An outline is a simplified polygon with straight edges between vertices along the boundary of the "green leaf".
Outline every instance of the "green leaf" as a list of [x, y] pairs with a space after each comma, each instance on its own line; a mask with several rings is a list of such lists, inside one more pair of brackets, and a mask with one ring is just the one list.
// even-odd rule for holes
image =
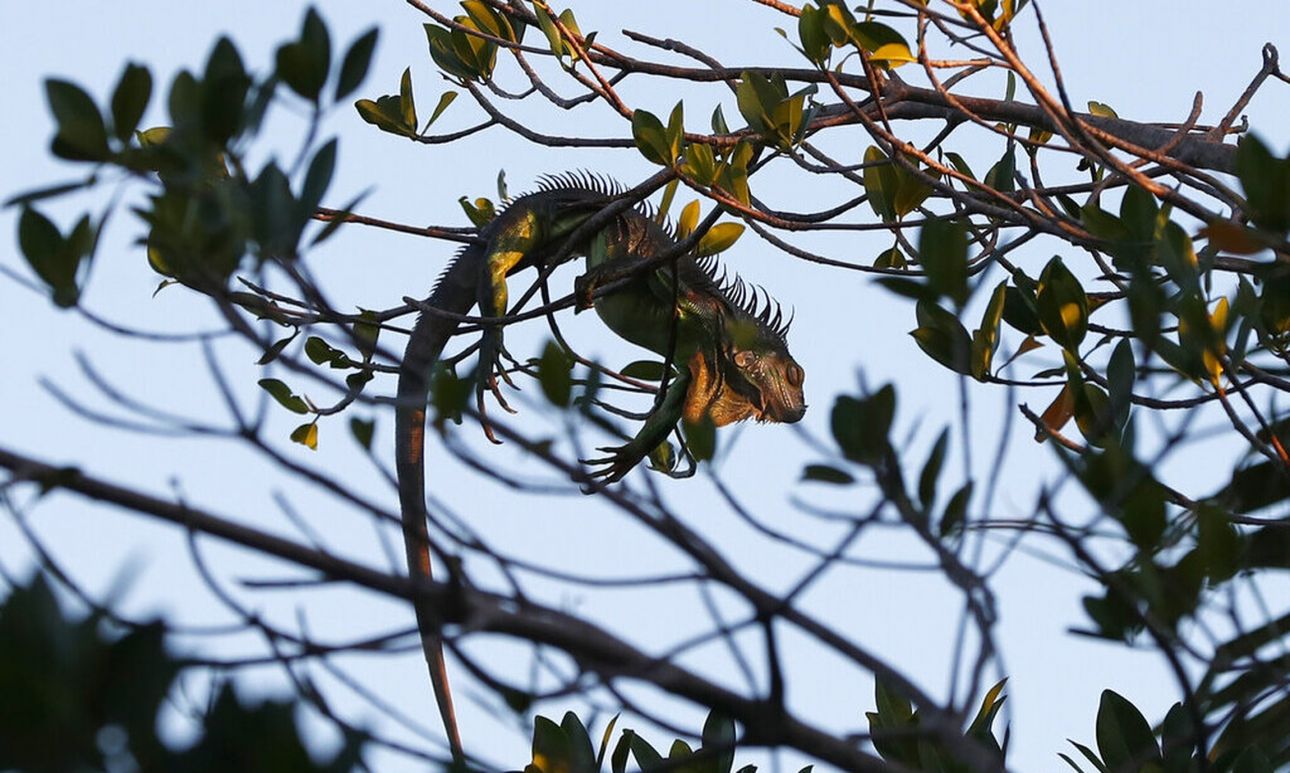
[[332, 139], [318, 150], [310, 164], [301, 192], [300, 203], [303, 216], [312, 217], [324, 196], [333, 176], [337, 153], [337, 139]]
[[713, 710], [709, 712], [702, 730], [702, 741], [701, 750], [715, 755], [707, 763], [705, 769], [706, 773], [728, 773], [733, 768], [735, 752], [735, 726], [733, 721]]
[[1121, 340], [1112, 353], [1107, 366], [1106, 374], [1109, 390], [1110, 409], [1115, 427], [1122, 429], [1127, 422], [1132, 403], [1131, 401], [1136, 369], [1131, 342], [1127, 338]]
[[970, 167], [960, 154], [951, 151], [946, 153], [946, 159], [950, 161], [951, 165], [961, 174], [973, 180], [977, 179], [972, 171]]
[[343, 59], [334, 94], [334, 100], [339, 102], [358, 88], [366, 77], [379, 36], [379, 30], [375, 27], [368, 30], [351, 44]]
[[824, 27], [826, 15], [811, 4], [806, 4], [801, 9], [801, 13], [798, 20], [798, 33], [803, 52], [814, 64], [821, 65], [828, 60], [832, 47], [832, 42]]
[[1197, 509], [1198, 528], [1197, 545], [1196, 550], [1205, 570], [1206, 575], [1215, 583], [1230, 579], [1242, 566], [1243, 539], [1233, 526], [1226, 512], [1211, 505], [1206, 504]]
[[629, 742], [631, 752], [640, 766], [642, 773], [647, 773], [651, 771], [667, 770], [667, 766], [663, 757], [649, 744], [642, 738], [632, 732]]
[[381, 329], [376, 313], [370, 310], [360, 310], [360, 321], [354, 323], [352, 333], [357, 348], [365, 362], [370, 361], [375, 352]]
[[814, 481], [842, 485], [847, 485], [855, 482], [854, 477], [845, 471], [829, 465], [817, 464], [808, 464], [803, 470], [802, 481]]
[[690, 143], [685, 146], [682, 172], [702, 185], [711, 185], [716, 181], [717, 169], [716, 158], [711, 146], [701, 143]]
[[534, 717], [534, 728], [532, 740], [532, 755], [534, 767], [542, 771], [573, 771], [570, 739], [563, 728], [544, 716], [538, 715]]
[[358, 444], [366, 450], [370, 451], [372, 442], [374, 436], [375, 422], [373, 420], [354, 417], [350, 419], [350, 430], [352, 435]]
[[948, 429], [944, 429], [940, 434], [922, 469], [919, 480], [918, 492], [920, 501], [925, 511], [930, 511], [935, 499], [937, 484], [944, 460], [948, 445]]
[[344, 352], [334, 348], [321, 338], [316, 336], [309, 336], [306, 341], [304, 349], [307, 357], [316, 365], [330, 364], [331, 367], [339, 369], [352, 366], [352, 361]]
[[671, 166], [675, 160], [675, 156], [671, 156], [671, 145], [667, 137], [666, 131], [658, 118], [647, 111], [638, 109], [633, 112], [632, 121], [632, 132], [634, 141], [638, 149], [647, 160], [663, 166]]
[[223, 146], [242, 129], [246, 105], [246, 98], [251, 82], [236, 46], [226, 37], [221, 37], [213, 47], [207, 61], [202, 83], [196, 90], [200, 107], [200, 130], [216, 146]]
[[1099, 385], [1085, 382], [1082, 386], [1082, 398], [1076, 397], [1074, 416], [1081, 433], [1090, 444], [1103, 448], [1106, 444], [1108, 431], [1112, 429], [1114, 425], [1112, 418], [1109, 398]]
[[267, 365], [276, 359], [281, 353], [298, 335], [298, 331], [288, 336], [282, 338], [270, 345], [265, 352], [256, 363], [258, 365]]
[[583, 771], [594, 773], [598, 768], [596, 761], [596, 754], [586, 728], [580, 720], [573, 712], [569, 711], [562, 718], [561, 726], [568, 740], [570, 769], [571, 773], [579, 773]]
[[[671, 112], [666, 130], [666, 135], [669, 151], [669, 158], [674, 160], [680, 155], [684, 141], [684, 122], [683, 101], [678, 101]], [[673, 185], [678, 181], [674, 180]]]
[[446, 421], [450, 420], [460, 425], [462, 419], [462, 413], [474, 391], [473, 381], [469, 379], [459, 378], [452, 368], [441, 363], [435, 367], [431, 377], [430, 404], [435, 408], [434, 423], [436, 428], [442, 430]]
[[622, 375], [646, 381], [661, 381], [665, 374], [662, 362], [654, 360], [640, 360], [630, 363], [619, 371]]
[[924, 300], [919, 300], [916, 305], [916, 316], [920, 326], [910, 333], [915, 339], [919, 347], [934, 360], [957, 373], [971, 375], [970, 359], [971, 340], [965, 328], [954, 315], [931, 302]]
[[571, 372], [573, 361], [560, 345], [554, 341], [548, 341], [538, 362], [538, 378], [543, 392], [550, 402], [558, 407], [567, 407], [570, 402], [572, 387]]
[[316, 421], [301, 425], [294, 429], [290, 435], [290, 440], [294, 442], [305, 446], [313, 450], [317, 450], [318, 440], [318, 427]]
[[748, 124], [749, 128], [759, 133], [768, 134], [773, 126], [770, 116], [771, 112], [786, 95], [786, 89], [783, 94], [778, 92], [767, 78], [759, 73], [743, 72], [736, 88], [736, 101], [740, 113]]
[[300, 36], [297, 41], [279, 47], [276, 58], [277, 74], [292, 90], [305, 99], [316, 103], [329, 73], [331, 59], [330, 40], [326, 25], [313, 7], [306, 11]]
[[907, 268], [908, 262], [905, 256], [898, 247], [893, 246], [879, 254], [873, 264], [875, 268], [902, 269]]
[[496, 37], [512, 42], [519, 42], [519, 38], [509, 19], [504, 15], [496, 11], [480, 0], [464, 0], [460, 3], [478, 29]]
[[918, 60], [903, 37], [896, 30], [882, 23], [871, 21], [855, 23], [850, 30], [856, 44], [868, 53], [870, 60], [893, 68]]
[[898, 186], [898, 181], [890, 162], [884, 152], [874, 145], [865, 150], [863, 179], [865, 191], [870, 205], [876, 215], [888, 222], [895, 219], [894, 202]]
[[110, 154], [103, 118], [90, 96], [78, 86], [70, 82], [57, 79], [47, 79], [45, 83], [46, 94], [50, 109], [58, 125], [58, 131], [52, 146], [52, 153], [61, 158], [78, 161], [104, 161]]
[[946, 506], [939, 523], [939, 534], [943, 538], [955, 535], [960, 531], [965, 520], [967, 508], [974, 488], [974, 482], [969, 480], [952, 495]]
[[912, 769], [923, 769], [919, 759], [918, 743], [911, 730], [917, 727], [917, 719], [908, 699], [888, 687], [879, 677], [875, 682], [875, 700], [877, 711], [867, 712], [873, 744], [884, 760], [901, 764]]
[[399, 108], [403, 125], [415, 132], [418, 126], [418, 122], [411, 77], [410, 68], [406, 68], [400, 79], [399, 102]]
[[[423, 27], [426, 34], [430, 53], [435, 65], [448, 74], [464, 80], [474, 80], [477, 76], [474, 63], [465, 61], [460, 56], [452, 31], [427, 22]], [[470, 49], [469, 54], [473, 60], [474, 50]]]
[[111, 103], [114, 135], [124, 142], [128, 142], [136, 129], [150, 99], [152, 88], [152, 80], [149, 70], [144, 66], [128, 63], [114, 91]]
[[1250, 746], [1243, 750], [1236, 758], [1232, 764], [1231, 773], [1275, 773], [1274, 765], [1265, 752], [1256, 746]]
[[725, 251], [737, 241], [745, 230], [743, 223], [730, 222], [715, 224], [700, 240], [695, 250], [695, 256], [702, 257], [717, 254]]
[[1040, 277], [1036, 300], [1038, 316], [1045, 333], [1057, 343], [1069, 350], [1075, 350], [1083, 340], [1087, 330], [1088, 312], [1088, 300], [1080, 283], [1065, 266], [1060, 257], [1054, 256], [1045, 267]]
[[611, 769], [612, 773], [625, 773], [630, 752], [631, 741], [634, 736], [634, 732], [629, 729], [625, 729], [617, 742], [611, 755]]
[[547, 39], [551, 50], [557, 57], [562, 57], [568, 51], [568, 47], [563, 40], [559, 31], [550, 16], [541, 5], [535, 5], [534, 10], [540, 27]]
[[990, 374], [993, 356], [997, 348], [1000, 324], [1006, 299], [1007, 283], [1003, 280], [995, 289], [984, 313], [980, 327], [972, 334], [971, 369], [973, 377], [982, 382]]
[[1139, 186], [1129, 185], [1121, 202], [1120, 219], [1135, 240], [1148, 243], [1154, 238], [1159, 212], [1159, 208], [1151, 194]]
[[31, 266], [41, 278], [52, 284], [62, 279], [54, 273], [56, 260], [64, 245], [63, 237], [55, 224], [35, 209], [24, 206], [19, 222], [18, 235], [20, 248]]
[[1163, 764], [1159, 747], [1149, 724], [1136, 707], [1123, 697], [1110, 690], [1103, 690], [1096, 722], [1096, 734], [1098, 746], [1104, 764], [1110, 769], [1139, 770], [1154, 762], [1158, 766]]
[[988, 171], [984, 180], [984, 185], [1002, 193], [1009, 193], [1015, 190], [1015, 156], [1012, 147], [1009, 147], [1001, 158]]
[[1265, 144], [1256, 136], [1247, 133], [1239, 141], [1235, 157], [1235, 170], [1248, 203], [1247, 213], [1254, 224], [1280, 234], [1290, 230], [1290, 160], [1276, 158]]
[[[349, 390], [355, 393], [361, 392], [364, 387], [374, 378], [374, 374], [370, 371], [363, 371], [359, 370], [346, 375], [345, 382]], [[334, 363], [332, 367], [342, 367]]]
[[710, 123], [714, 134], [723, 135], [727, 135], [731, 133], [724, 116], [721, 106], [717, 105], [714, 109]]
[[1086, 759], [1094, 765], [1095, 769], [1103, 773], [1107, 773], [1107, 768], [1096, 755], [1087, 746], [1067, 739], [1071, 744], [1077, 748]]
[[683, 421], [683, 426], [687, 448], [693, 458], [697, 461], [706, 461], [714, 458], [716, 447], [716, 436], [715, 425], [710, 415], [705, 415], [697, 422]]
[[452, 29], [448, 38], [453, 52], [469, 74], [469, 78], [484, 80], [489, 78], [496, 62], [497, 44], [471, 33], [467, 30], [482, 31], [477, 23], [468, 17], [459, 16], [454, 19], [461, 25], [463, 29]]
[[308, 413], [308, 406], [303, 399], [293, 393], [285, 383], [277, 379], [266, 378], [258, 380], [257, 384], [269, 394], [282, 406], [290, 411], [299, 414]]
[[82, 262], [93, 250], [96, 238], [95, 230], [88, 217], [84, 215], [65, 239], [54, 223], [31, 207], [24, 207], [19, 219], [18, 232], [19, 246], [32, 269], [50, 287], [53, 303], [64, 308], [76, 305], [81, 291], [76, 283]]
[[366, 122], [376, 126], [383, 131], [407, 137], [415, 136], [417, 127], [404, 124], [403, 115], [398, 96], [389, 95], [380, 97], [377, 101], [362, 99], [355, 101], [355, 108], [362, 119]]
[[1161, 725], [1162, 751], [1164, 763], [1165, 773], [1191, 773], [1192, 752], [1194, 748], [1194, 727], [1189, 710], [1179, 702], [1171, 707]]
[[966, 225], [956, 221], [932, 220], [922, 227], [919, 243], [919, 261], [927, 276], [929, 286], [937, 295], [947, 297], [960, 307], [966, 302], [968, 294], [967, 275], [967, 255], [968, 241]]
[[[892, 166], [897, 182], [896, 193], [891, 206], [899, 219], [920, 207], [933, 191], [933, 187], [900, 164], [893, 162]], [[910, 158], [907, 163], [918, 169], [918, 162]], [[922, 170], [924, 174], [939, 176], [930, 170]]]
[[737, 200], [746, 205], [750, 202], [750, 193], [747, 168], [753, 154], [752, 146], [749, 142], [741, 140], [728, 152], [726, 160], [718, 166], [717, 186], [727, 192]]
[[889, 448], [888, 436], [894, 416], [896, 397], [894, 388], [889, 383], [870, 395], [860, 398], [841, 395], [836, 399], [831, 414], [831, 430], [836, 442], [846, 458], [864, 464], [878, 464], [883, 460]]
[[[576, 38], [582, 38], [584, 47], [589, 47], [596, 33], [594, 32], [587, 36], [582, 35], [581, 31], [571, 8], [567, 8], [559, 14], [558, 19], [565, 29]], [[579, 55], [573, 50], [573, 46], [566, 44], [566, 50], [575, 62]]]

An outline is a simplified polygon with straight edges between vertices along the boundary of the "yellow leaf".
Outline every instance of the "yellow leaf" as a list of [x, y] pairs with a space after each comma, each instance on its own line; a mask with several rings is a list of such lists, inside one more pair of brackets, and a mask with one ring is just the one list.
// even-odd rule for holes
[[700, 257], [716, 254], [724, 251], [734, 244], [746, 229], [742, 223], [727, 222], [715, 225], [701, 238], [694, 254]]
[[318, 431], [316, 422], [300, 425], [291, 433], [290, 438], [292, 441], [308, 447], [312, 450], [316, 450], [318, 441]]
[[696, 199], [687, 204], [683, 209], [677, 222], [676, 235], [678, 239], [684, 239], [692, 233], [697, 225], [700, 212], [700, 201]]
[[1091, 114], [1098, 116], [1118, 119], [1118, 114], [1108, 105], [1095, 101], [1090, 100], [1088, 103], [1088, 109]]

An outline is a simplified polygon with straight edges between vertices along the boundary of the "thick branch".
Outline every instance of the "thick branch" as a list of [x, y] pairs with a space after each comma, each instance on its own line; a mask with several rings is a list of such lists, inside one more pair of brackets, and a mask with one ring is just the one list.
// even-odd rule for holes
[[423, 596], [435, 610], [458, 609], [467, 629], [505, 634], [556, 647], [575, 659], [582, 667], [608, 680], [621, 676], [644, 680], [666, 691], [719, 710], [743, 722], [750, 738], [759, 743], [787, 745], [844, 769], [858, 771], [887, 771], [892, 768], [880, 759], [859, 750], [853, 743], [834, 737], [787, 714], [782, 707], [766, 701], [745, 698], [672, 663], [655, 659], [601, 628], [579, 618], [543, 606], [469, 588], [390, 575], [204, 511], [144, 494], [85, 474], [73, 467], [57, 467], [0, 447], [0, 465], [21, 479], [74, 492], [96, 501], [113, 504], [142, 515], [150, 516], [318, 571], [329, 579], [348, 581], [380, 593], [406, 599]]

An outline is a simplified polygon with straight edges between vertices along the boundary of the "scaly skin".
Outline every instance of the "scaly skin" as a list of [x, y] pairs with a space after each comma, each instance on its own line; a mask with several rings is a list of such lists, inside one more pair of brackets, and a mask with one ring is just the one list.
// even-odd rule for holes
[[[590, 475], [607, 483], [619, 480], [663, 442], [682, 419], [695, 423], [708, 416], [717, 427], [752, 417], [760, 421], [795, 422], [804, 415], [803, 372], [787, 351], [782, 314], [737, 279], [728, 282], [714, 274], [715, 261], [683, 255], [672, 264], [637, 273], [626, 286], [593, 302], [598, 314], [614, 333], [675, 362], [679, 372], [635, 437], [623, 446], [605, 449], [611, 456], [587, 462], [605, 466]], [[539, 191], [519, 198], [479, 232], [484, 243], [464, 248], [440, 278], [426, 305], [459, 316], [478, 303], [483, 317], [501, 317], [507, 310], [506, 276], [531, 265], [541, 265], [578, 225], [614, 200], [611, 186], [590, 180], [558, 177], [546, 180]], [[421, 314], [411, 332], [399, 374], [396, 411], [396, 467], [409, 572], [414, 579], [432, 579], [425, 501], [424, 454], [425, 412], [432, 370], [457, 327], [457, 320], [434, 314]], [[675, 244], [675, 238], [644, 212], [627, 209], [602, 230], [604, 250], [593, 250], [591, 243], [576, 245], [575, 253], [588, 256], [588, 273], [578, 280], [579, 294], [589, 299], [602, 281], [621, 276]], [[440, 627], [443, 616], [420, 599], [413, 604], [434, 692], [455, 760], [464, 759], [444, 662]], [[495, 378], [501, 374], [502, 329], [486, 326], [482, 339], [476, 392], [486, 433], [493, 438], [483, 411], [485, 392], [492, 391], [504, 406]]]

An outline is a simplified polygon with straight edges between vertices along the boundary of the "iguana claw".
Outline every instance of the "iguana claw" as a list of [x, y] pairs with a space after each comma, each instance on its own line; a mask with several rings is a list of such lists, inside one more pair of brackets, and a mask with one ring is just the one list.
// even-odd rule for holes
[[587, 472], [588, 480], [602, 479], [600, 482], [607, 484], [619, 481], [643, 459], [633, 450], [631, 442], [622, 446], [598, 447], [597, 451], [612, 454], [606, 457], [578, 460], [583, 464], [589, 467], [603, 465], [609, 465], [602, 469]]
[[504, 395], [498, 382], [499, 378], [513, 389], [519, 390], [502, 363], [503, 358], [513, 360], [501, 341], [500, 333], [493, 331], [487, 331], [482, 339], [479, 352], [479, 365], [476, 378], [476, 401], [477, 409], [484, 432], [489, 441], [495, 444], [502, 444], [496, 437], [487, 416], [485, 394], [491, 393], [501, 408], [511, 414], [517, 414], [516, 410], [510, 406]]

